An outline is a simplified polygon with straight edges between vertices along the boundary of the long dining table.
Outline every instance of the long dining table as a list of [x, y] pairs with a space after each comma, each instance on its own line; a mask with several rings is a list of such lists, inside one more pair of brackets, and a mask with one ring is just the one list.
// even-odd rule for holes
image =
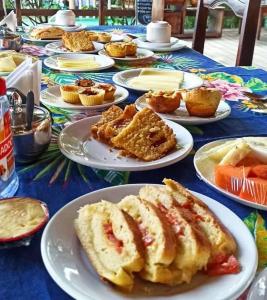
[[[225, 119], [211, 124], [186, 126], [194, 138], [194, 147], [190, 154], [184, 159], [172, 165], [160, 169], [140, 172], [118, 172], [110, 170], [100, 170], [79, 165], [65, 158], [58, 149], [57, 138], [65, 123], [81, 118], [87, 115], [71, 115], [67, 112], [50, 107], [53, 118], [53, 137], [46, 160], [42, 159], [30, 165], [17, 165], [16, 169], [18, 173], [20, 183], [16, 196], [25, 196], [39, 199], [47, 204], [50, 214], [50, 218], [62, 207], [77, 197], [105, 187], [129, 183], [161, 183], [164, 178], [171, 178], [179, 182], [191, 190], [204, 194], [228, 207], [244, 221], [255, 238], [258, 249], [260, 267], [267, 265], [267, 213], [263, 210], [258, 210], [241, 204], [223, 195], [210, 187], [197, 177], [193, 163], [194, 153], [205, 144], [220, 139], [247, 136], [267, 136], [267, 106], [264, 102], [246, 98], [243, 94], [244, 91], [251, 91], [261, 94], [267, 94], [267, 72], [262, 69], [250, 67], [227, 67], [189, 48], [189, 46], [174, 52], [157, 52], [152, 59], [139, 62], [125, 63], [116, 63], [113, 68], [97, 72], [78, 73], [58, 72], [43, 66], [42, 89], [49, 85], [70, 83], [76, 80], [78, 76], [106, 82], [112, 82], [112, 76], [117, 72], [131, 68], [150, 67], [180, 70], [193, 73], [202, 77], [206, 84], [220, 89], [223, 93], [223, 97], [231, 107], [231, 114]], [[46, 300], [56, 300], [71, 299], [52, 279], [46, 270], [42, 260], [40, 249], [41, 231], [32, 238], [30, 245], [5, 249], [0, 249], [0, 299], [7, 300], [31, 299]], [[132, 35], [140, 35], [145, 33], [145, 27], [139, 26], [99, 26], [87, 28], [91, 30], [124, 32]], [[22, 52], [38, 56], [43, 59], [47, 54], [42, 46], [26, 44], [22, 47]], [[129, 97], [121, 105], [132, 103], [141, 95], [130, 90]], [[64, 167], [59, 170], [58, 166], [64, 161]]]

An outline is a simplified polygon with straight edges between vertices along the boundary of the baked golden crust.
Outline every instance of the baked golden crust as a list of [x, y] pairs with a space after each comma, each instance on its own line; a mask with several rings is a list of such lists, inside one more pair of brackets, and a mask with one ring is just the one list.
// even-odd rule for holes
[[124, 44], [126, 48], [126, 56], [135, 56], [136, 54], [137, 48], [137, 44], [133, 42], [124, 42]]
[[105, 43], [107, 43], [111, 41], [112, 35], [108, 33], [103, 32], [101, 33], [96, 34], [98, 35], [98, 42]]
[[178, 107], [179, 109], [181, 98], [181, 93], [176, 91], [151, 91], [145, 94], [146, 100], [146, 101], [149, 105], [155, 112], [162, 113], [169, 113], [174, 112]]
[[123, 58], [126, 56], [126, 50], [125, 43], [119, 42], [110, 42], [112, 43], [108, 43], [105, 45], [105, 49], [108, 55], [112, 57]]
[[174, 134], [171, 128], [156, 114], [149, 108], [145, 108], [134, 116], [132, 121], [117, 135], [111, 139], [112, 144], [119, 149], [123, 149], [127, 151], [138, 158], [145, 161], [150, 161], [158, 159], [164, 156], [169, 152], [175, 148], [176, 144], [176, 139]]
[[30, 36], [33, 38], [42, 40], [45, 39], [60, 39], [65, 32], [64, 30], [58, 27], [52, 26], [51, 27], [35, 28], [31, 31]]
[[95, 87], [99, 89], [103, 89], [105, 92], [104, 101], [110, 102], [114, 101], [114, 96], [116, 89], [117, 88], [113, 85], [108, 83], [96, 83]]
[[220, 102], [222, 96], [219, 90], [208, 88], [203, 87], [189, 91], [185, 93], [183, 98], [185, 102], [187, 111], [188, 111], [189, 115], [193, 116], [202, 117], [209, 117], [214, 116]]
[[64, 101], [73, 104], [79, 104], [80, 102], [79, 95], [79, 91], [81, 91], [81, 88], [77, 86], [67, 85], [62, 85], [64, 86], [60, 86], [60, 89], [61, 95]]
[[95, 49], [95, 48], [91, 40], [90, 34], [87, 34], [89, 33], [85, 31], [81, 31], [79, 32], [65, 32], [62, 36], [62, 42], [64, 46], [64, 47], [73, 52], [91, 51]]
[[84, 106], [90, 106], [99, 105], [103, 103], [104, 101], [104, 96], [105, 92], [102, 90], [98, 89], [94, 87], [90, 87], [88, 88], [84, 88], [79, 94], [79, 98], [81, 102]]

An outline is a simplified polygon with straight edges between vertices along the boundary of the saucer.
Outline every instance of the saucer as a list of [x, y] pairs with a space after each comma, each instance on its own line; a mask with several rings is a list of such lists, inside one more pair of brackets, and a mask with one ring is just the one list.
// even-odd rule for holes
[[134, 41], [138, 46], [140, 48], [146, 49], [157, 52], [168, 52], [180, 50], [188, 45], [188, 42], [181, 40], [178, 39], [174, 37], [172, 37], [170, 43], [152, 43], [147, 41], [145, 35], [144, 37], [140, 37], [134, 40]]
[[143, 36], [138, 38], [140, 46], [143, 44], [147, 46], [149, 46], [155, 48], [159, 48], [170, 47], [175, 44], [179, 41], [179, 39], [175, 37], [171, 37], [170, 42], [168, 43], [163, 43], [151, 42], [147, 40], [145, 36]]

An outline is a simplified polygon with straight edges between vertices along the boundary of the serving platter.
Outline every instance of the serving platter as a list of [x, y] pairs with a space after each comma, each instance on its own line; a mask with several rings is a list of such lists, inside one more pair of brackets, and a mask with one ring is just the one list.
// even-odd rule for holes
[[[116, 84], [124, 87], [128, 89], [137, 91], [142, 92], [146, 92], [149, 90], [147, 89], [134, 88], [127, 83], [133, 78], [139, 76], [142, 70], [142, 68], [138, 68], [136, 69], [132, 69], [119, 72], [114, 75], [112, 79]], [[194, 74], [186, 72], [182, 72], [184, 73], [184, 79], [182, 83], [180, 88], [183, 89], [192, 89], [197, 88], [203, 85], [203, 80], [198, 76]]]
[[229, 209], [215, 200], [199, 193], [193, 192], [193, 194], [201, 199], [218, 216], [225, 227], [229, 229], [236, 241], [238, 246], [238, 259], [241, 265], [241, 272], [233, 275], [217, 276], [210, 277], [200, 274], [195, 276], [190, 284], [183, 284], [176, 287], [165, 287], [159, 284], [143, 283], [133, 291], [133, 294], [123, 294], [113, 288], [98, 277], [81, 246], [75, 233], [73, 223], [74, 219], [77, 218], [77, 212], [82, 206], [100, 201], [102, 199], [116, 203], [127, 195], [136, 194], [145, 184], [130, 184], [106, 188], [84, 195], [74, 200], [66, 205], [54, 215], [44, 230], [41, 242], [41, 253], [44, 264], [48, 272], [55, 282], [67, 293], [73, 298], [81, 300], [89, 299], [94, 300], [100, 300], [104, 299], [115, 300], [133, 299], [148, 300], [190, 300], [201, 299], [224, 300], [236, 299], [247, 289], [254, 277], [256, 272], [258, 260], [257, 251], [253, 237], [242, 220]]
[[76, 54], [92, 53], [96, 53], [102, 49], [103, 49], [103, 44], [101, 43], [96, 42], [92, 42], [94, 46], [95, 49], [90, 51], [83, 51], [75, 52], [71, 51], [64, 47], [62, 41], [58, 41], [56, 42], [50, 43], [45, 46], [46, 50], [47, 50], [51, 52], [62, 54], [62, 53], [71, 54], [75, 53]]
[[[57, 55], [51, 56], [44, 60], [44, 64], [49, 68], [61, 71], [79, 72], [88, 71], [96, 71], [110, 68], [115, 64], [114, 60], [108, 57], [102, 57], [98, 55], [90, 54], [61, 54]], [[99, 64], [99, 66], [91, 68], [65, 68], [59, 67], [57, 63], [57, 58], [59, 57], [73, 59], [77, 60], [82, 59], [92, 59]]]
[[63, 129], [59, 137], [59, 146], [61, 151], [65, 156], [74, 161], [83, 165], [101, 169], [124, 171], [141, 171], [161, 168], [175, 163], [186, 157], [190, 152], [193, 146], [193, 139], [190, 133], [183, 127], [176, 123], [166, 120], [165, 123], [171, 128], [172, 128], [177, 140], [177, 147], [171, 152], [162, 158], [154, 161], [146, 162], [134, 158], [119, 156], [119, 150], [113, 149], [111, 150], [109, 146], [92, 138], [90, 134], [91, 128], [100, 118], [100, 116], [96, 116], [88, 118], [76, 122]]
[[31, 42], [45, 43], [49, 43], [59, 41], [61, 40], [61, 38], [51, 39], [36, 39], [32, 37], [28, 34], [23, 34], [22, 36], [23, 40]]
[[137, 48], [136, 55], [137, 56], [128, 56], [121, 58], [114, 57], [109, 55], [104, 48], [97, 53], [101, 56], [105, 56], [110, 57], [116, 61], [122, 61], [126, 62], [137, 61], [147, 59], [153, 57], [154, 53], [154, 52], [145, 49]]
[[120, 103], [126, 99], [129, 95], [128, 91], [126, 89], [119, 86], [116, 86], [116, 91], [114, 95], [115, 99], [111, 102], [106, 102], [100, 105], [89, 106], [85, 106], [81, 104], [74, 104], [68, 103], [63, 100], [61, 96], [60, 90], [60, 86], [54, 86], [46, 89], [41, 92], [41, 98], [40, 100], [42, 104], [63, 109], [77, 111], [86, 110], [95, 111], [93, 110], [101, 111], [113, 105], [116, 105]]
[[[231, 108], [225, 101], [221, 101], [216, 112], [214, 116], [206, 118], [203, 118], [194, 116], [190, 116], [186, 109], [185, 102], [181, 101], [180, 107], [177, 109], [172, 113], [158, 113], [158, 115], [162, 118], [166, 119], [185, 125], [199, 125], [211, 123], [216, 122], [225, 118], [228, 117], [231, 112]], [[137, 99], [135, 103], [136, 106], [138, 110], [142, 110], [144, 108], [150, 106], [146, 103], [146, 99], [145, 95], [143, 95]]]
[[247, 206], [263, 210], [267, 210], [267, 205], [257, 203], [246, 200], [223, 189], [215, 184], [214, 176], [216, 164], [212, 159], [208, 159], [203, 162], [203, 157], [205, 156], [205, 152], [217, 146], [222, 145], [229, 141], [233, 140], [235, 139], [222, 139], [220, 140], [214, 141], [206, 144], [199, 149], [196, 153], [194, 157], [194, 164], [198, 177], [208, 185], [212, 188], [231, 199], [240, 203]]

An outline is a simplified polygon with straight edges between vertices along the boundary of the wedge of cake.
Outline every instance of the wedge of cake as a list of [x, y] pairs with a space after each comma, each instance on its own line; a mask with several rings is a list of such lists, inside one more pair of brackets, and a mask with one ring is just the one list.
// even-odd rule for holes
[[171, 128], [156, 114], [149, 108], [146, 108], [136, 114], [128, 125], [121, 130], [116, 136], [111, 139], [112, 144], [117, 148], [124, 150], [142, 160], [146, 161], [150, 161], [158, 159], [164, 156], [173, 149], [175, 148], [176, 144], [176, 139], [174, 134]]
[[90, 39], [90, 37], [86, 31], [82, 31], [78, 32], [65, 32], [62, 36], [62, 42], [64, 46], [68, 49], [73, 52], [86, 51], [91, 51], [95, 49], [94, 45]]

